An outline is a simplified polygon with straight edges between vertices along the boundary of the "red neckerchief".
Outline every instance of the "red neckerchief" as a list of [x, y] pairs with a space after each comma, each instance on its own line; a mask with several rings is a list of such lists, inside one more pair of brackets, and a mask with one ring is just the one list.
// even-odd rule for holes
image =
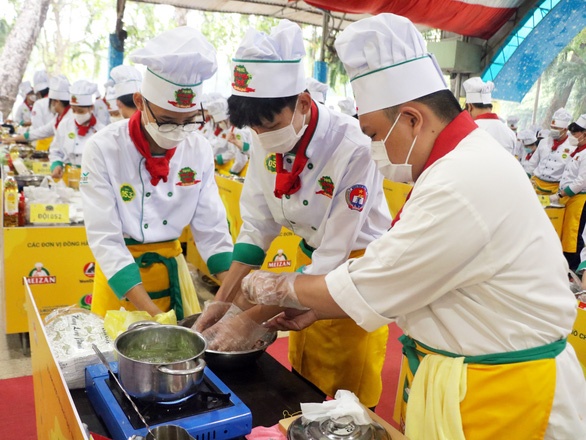
[[[467, 111], [463, 111], [447, 125], [437, 137], [429, 157], [422, 171], [424, 171], [435, 162], [449, 153], [467, 136], [478, 127]], [[399, 219], [404, 206], [403, 206], [392, 221], [391, 229]], [[405, 204], [409, 198], [413, 189], [413, 187], [407, 196]]]
[[529, 153], [528, 153], [526, 157], [526, 159], [527, 161], [531, 159], [532, 155], [535, 153], [533, 152]]
[[219, 125], [214, 132], [214, 136], [216, 136], [217, 137], [223, 130]]
[[485, 113], [475, 117], [474, 120], [485, 119], [491, 119], [500, 120], [497, 114], [493, 113]]
[[573, 158], [576, 154], [586, 149], [586, 144], [584, 145], [579, 147], [574, 150], [575, 151], [571, 153], [570, 156], [571, 157]]
[[307, 128], [300, 141], [300, 145], [297, 151], [291, 172], [286, 171], [283, 166], [283, 154], [276, 154], [276, 175], [274, 195], [281, 200], [283, 195], [290, 195], [295, 193], [300, 189], [301, 183], [299, 176], [304, 169], [308, 159], [305, 153], [308, 146], [314, 134], [318, 118], [318, 111], [317, 106], [313, 100], [311, 106], [311, 117]]
[[74, 118], [74, 121], [76, 126], [78, 130], [78, 134], [83, 137], [84, 136], [88, 133], [89, 129], [95, 125], [97, 121], [94, 114], [92, 114], [91, 118], [88, 125], [87, 126], [81, 125], [80, 126]]
[[205, 121], [204, 124], [200, 124], [199, 130], [201, 131], [205, 125], [205, 124], [209, 122], [210, 118], [211, 117], [207, 117], [206, 119], [205, 117]]
[[556, 151], [560, 145], [564, 143], [568, 136], [567, 137], [567, 133], [566, 135], [563, 139], [553, 140], [553, 142], [552, 151]]
[[26, 106], [27, 106], [30, 111], [32, 111], [33, 105], [29, 105], [27, 101], [26, 102], [26, 98], [24, 102]]
[[61, 115], [57, 115], [55, 127], [57, 129], [61, 121], [67, 112], [69, 111], [70, 107], [71, 106], [67, 106], [64, 111]]
[[133, 114], [129, 120], [129, 133], [132, 141], [139, 152], [146, 160], [145, 166], [151, 177], [151, 182], [155, 187], [161, 179], [166, 183], [169, 172], [169, 162], [175, 153], [176, 147], [167, 151], [163, 157], [152, 157], [149, 144], [142, 130], [140, 122], [141, 112], [138, 111]]

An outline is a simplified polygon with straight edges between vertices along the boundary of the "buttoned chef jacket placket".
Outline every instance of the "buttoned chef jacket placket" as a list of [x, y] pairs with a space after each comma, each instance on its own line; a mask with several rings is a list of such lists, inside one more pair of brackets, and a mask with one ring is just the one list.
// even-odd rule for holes
[[552, 149], [554, 141], [551, 137], [547, 137], [540, 142], [536, 151], [533, 155], [530, 161], [529, 168], [533, 170], [532, 172], [534, 176], [546, 182], [560, 182], [566, 165], [570, 159], [570, 155], [574, 149], [569, 143], [567, 138], [554, 152]]
[[51, 164], [51, 168], [58, 166], [70, 165], [81, 166], [82, 156], [87, 140], [99, 130], [105, 126], [99, 122], [90, 128], [85, 136], [80, 136], [74, 118], [70, 118], [59, 125], [50, 147], [49, 152], [49, 160]]
[[[234, 260], [250, 265], [261, 265], [266, 251], [283, 226], [304, 239], [309, 246], [316, 249], [313, 253], [311, 265], [304, 267], [303, 273], [312, 274], [326, 273], [347, 259], [351, 251], [364, 249], [370, 241], [381, 235], [388, 229], [391, 220], [382, 187], [383, 179], [370, 157], [369, 139], [361, 133], [358, 123], [355, 119], [331, 111], [324, 106], [317, 104], [319, 114], [316, 129], [306, 151], [308, 159], [305, 168], [300, 175], [301, 187], [296, 193], [278, 198], [274, 195], [276, 174], [275, 155], [268, 153], [257, 144], [254, 136], [249, 167], [243, 189], [240, 206], [243, 223], [234, 251]], [[294, 161], [294, 154], [285, 154], [283, 160], [285, 169], [290, 171]], [[353, 205], [350, 196], [357, 197], [361, 189], [367, 194], [363, 202], [358, 198]]]
[[185, 226], [190, 225], [199, 252], [212, 274], [227, 270], [231, 264], [233, 246], [226, 219], [226, 212], [219, 195], [214, 175], [214, 164], [210, 144], [201, 136], [195, 133], [179, 144], [169, 164], [170, 169], [167, 182], [161, 180], [156, 186], [151, 183], [151, 177], [145, 166], [145, 160], [133, 144], [129, 134], [127, 120], [106, 127], [87, 141], [82, 159], [80, 187], [83, 196], [85, 225], [91, 250], [114, 291], [118, 294], [117, 286], [127, 291], [140, 282], [137, 264], [125, 244], [125, 238], [141, 243], [154, 243], [176, 240], [181, 234]]

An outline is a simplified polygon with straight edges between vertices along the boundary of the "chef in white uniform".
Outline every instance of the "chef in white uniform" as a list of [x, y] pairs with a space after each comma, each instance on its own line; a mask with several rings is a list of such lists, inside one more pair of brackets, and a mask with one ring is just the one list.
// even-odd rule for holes
[[144, 310], [154, 315], [172, 308], [179, 319], [200, 310], [197, 298], [178, 239], [185, 226], [190, 225], [198, 250], [211, 272], [221, 279], [231, 263], [233, 246], [226, 219], [226, 213], [215, 182], [213, 157], [210, 144], [197, 133], [196, 111], [202, 91], [202, 82], [212, 76], [217, 69], [215, 49], [198, 30], [188, 27], [179, 27], [161, 34], [130, 55], [130, 61], [148, 66], [140, 91], [133, 95], [139, 111], [129, 119], [112, 124], [104, 128], [87, 142], [82, 160], [81, 190], [84, 204], [84, 218], [89, 244], [97, 263], [91, 311], [103, 315], [111, 309]]
[[102, 98], [98, 88], [96, 88], [94, 106], [94, 113], [97, 119], [101, 124], [105, 126], [110, 124], [110, 115], [105, 96]]
[[[351, 79], [357, 101], [361, 127], [373, 139], [372, 155], [386, 178], [401, 182], [415, 180], [414, 188], [391, 229], [368, 246], [364, 257], [346, 262], [325, 276], [310, 276], [256, 271], [243, 281], [243, 294], [255, 303], [278, 304], [307, 311], [290, 318], [281, 316], [271, 322], [281, 328], [297, 329], [317, 318], [350, 317], [368, 331], [394, 321], [404, 330], [405, 375], [407, 388], [399, 396], [409, 401], [406, 410], [406, 436], [412, 440], [444, 438], [452, 440], [475, 439], [586, 439], [586, 381], [572, 346], [565, 342], [576, 317], [577, 305], [568, 284], [568, 268], [558, 238], [517, 161], [471, 119], [445, 85], [440, 68], [427, 53], [424, 39], [409, 20], [388, 13], [349, 24], [334, 44]], [[492, 179], [497, 168], [499, 179]]]
[[37, 95], [37, 100], [33, 106], [31, 117], [31, 124], [33, 129], [41, 127], [50, 122], [53, 118], [53, 114], [51, 111], [48, 95], [49, 91], [49, 77], [45, 71], [36, 71], [33, 77], [33, 87], [34, 91]]
[[530, 178], [531, 176], [530, 171], [530, 161], [533, 155], [537, 148], [537, 139], [536, 134], [533, 130], [529, 129], [525, 129], [520, 131], [517, 136], [519, 141], [523, 146], [523, 154], [521, 157], [521, 164]]
[[312, 77], [308, 77], [306, 80], [306, 88], [310, 94], [313, 99], [322, 104], [324, 104], [326, 99], [326, 95], [329, 88], [328, 84], [323, 83]]
[[32, 109], [37, 97], [29, 81], [25, 81], [20, 84], [19, 89], [19, 93], [23, 100], [23, 101], [14, 112], [13, 122], [20, 126], [24, 126], [27, 127], [31, 125]]
[[139, 70], [132, 66], [124, 65], [120, 65], [113, 68], [110, 73], [111, 77], [114, 82], [114, 95], [117, 101], [116, 103], [121, 116], [126, 119], [130, 118], [137, 110], [133, 100], [134, 93], [139, 92], [142, 81], [142, 76]]
[[[324, 274], [351, 257], [359, 256], [369, 243], [387, 230], [391, 221], [382, 186], [382, 177], [370, 158], [369, 141], [360, 131], [356, 120], [328, 109], [311, 98], [306, 89], [303, 57], [305, 53], [300, 26], [287, 20], [283, 20], [268, 34], [250, 28], [231, 61], [234, 74], [233, 95], [229, 98], [230, 120], [237, 126], [250, 126], [254, 133], [251, 158], [240, 201], [240, 210], [243, 223], [234, 248], [234, 259], [228, 276], [216, 296], [217, 301], [238, 301], [240, 281], [252, 269], [260, 266], [271, 243], [284, 226], [302, 238], [297, 256], [300, 271], [309, 274]], [[356, 393], [363, 404], [373, 408], [378, 402], [382, 391], [381, 372], [385, 355], [388, 329], [385, 325], [369, 334], [350, 320], [320, 323], [292, 336], [289, 341], [289, 358], [295, 370], [329, 396], [334, 396], [338, 389], [348, 389]], [[204, 335], [219, 333], [209, 344], [213, 347], [238, 349], [241, 342], [257, 342], [238, 327], [239, 321], [234, 320], [208, 329]], [[246, 311], [246, 316], [259, 324], [278, 313], [273, 308], [256, 307]]]
[[65, 172], [71, 169], [81, 168], [82, 156], [86, 143], [96, 132], [105, 126], [97, 120], [93, 112], [94, 108], [94, 94], [97, 89], [97, 85], [86, 80], [78, 80], [70, 86], [72, 117], [60, 124], [52, 141], [49, 151], [49, 159], [53, 178], [62, 178]]
[[532, 179], [533, 180], [537, 194], [551, 195], [557, 193], [559, 188], [559, 184], [565, 168], [575, 147], [569, 144], [567, 130], [568, 126], [572, 120], [572, 116], [567, 110], [560, 108], [554, 114], [550, 125], [551, 129], [548, 134], [539, 144], [528, 165], [527, 171], [533, 175]]
[[117, 122], [125, 119], [121, 114], [117, 104], [116, 96], [114, 86], [113, 87], [113, 80], [110, 85], [106, 89], [106, 94], [105, 96], [106, 102], [110, 116], [110, 123]]
[[489, 80], [486, 84], [479, 76], [467, 79], [463, 84], [466, 94], [466, 108], [477, 124], [481, 128], [488, 132], [507, 151], [515, 156], [517, 153], [517, 140], [514, 132], [504, 123], [499, 118], [497, 114], [492, 112], [492, 96], [491, 94], [494, 89], [494, 84]]

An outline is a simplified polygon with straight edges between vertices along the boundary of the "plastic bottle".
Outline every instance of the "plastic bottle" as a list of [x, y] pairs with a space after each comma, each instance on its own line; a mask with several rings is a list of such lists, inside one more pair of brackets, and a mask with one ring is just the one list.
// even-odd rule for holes
[[26, 210], [26, 200], [23, 192], [21, 192], [20, 195], [18, 207], [18, 226], [21, 227], [25, 226], [26, 222], [26, 216], [25, 218]]
[[4, 185], [4, 227], [14, 227], [18, 226], [18, 206], [19, 202], [18, 197], [18, 188], [16, 182], [12, 176], [8, 176], [5, 180]]

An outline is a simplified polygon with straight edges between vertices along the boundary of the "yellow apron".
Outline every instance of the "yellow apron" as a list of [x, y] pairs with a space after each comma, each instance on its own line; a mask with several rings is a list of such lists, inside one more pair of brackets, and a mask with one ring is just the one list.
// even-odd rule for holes
[[[354, 392], [364, 406], [373, 407], [378, 404], [382, 391], [381, 373], [385, 358], [388, 335], [388, 327], [384, 326], [370, 333], [365, 331], [350, 319], [321, 320], [298, 332], [290, 332], [289, 349], [289, 359], [293, 368], [329, 396], [334, 396], [337, 390], [344, 389]], [[298, 268], [311, 263], [311, 257], [301, 243], [297, 255]], [[350, 258], [356, 258], [364, 255], [364, 250], [351, 252]]]
[[549, 182], [545, 181], [533, 176], [531, 179], [534, 184], [536, 193], [543, 195], [549, 195], [557, 193], [559, 186], [559, 182]]
[[[566, 338], [554, 343], [541, 347], [513, 352], [464, 358], [466, 381], [464, 389], [465, 395], [459, 406], [462, 433], [466, 439], [483, 440], [504, 439], [527, 440], [543, 439], [548, 423], [555, 392], [556, 378], [556, 370], [555, 357], [565, 349]], [[425, 396], [411, 392], [414, 376], [412, 371], [419, 373], [418, 364], [426, 355], [453, 357], [463, 359], [459, 355], [432, 349], [404, 335], [399, 339], [403, 344], [404, 356], [396, 402], [394, 418], [411, 440], [443, 438], [435, 433], [426, 432], [422, 437], [414, 434], [421, 434], [420, 426], [410, 427], [404, 423], [420, 425], [424, 423], [423, 416], [412, 420], [407, 418], [408, 400], [425, 398], [424, 406], [433, 405], [437, 408], [442, 403], [433, 401], [444, 396], [433, 395], [433, 390], [428, 389]], [[412, 400], [414, 405], [421, 406], [421, 401]], [[454, 409], [446, 416], [453, 418]], [[441, 425], [433, 428], [441, 432]]]
[[220, 165], [216, 161], [215, 166], [215, 171], [219, 173], [220, 174], [229, 176], [231, 175], [230, 170], [233, 165], [234, 161], [234, 158], [226, 163]]
[[[169, 311], [173, 301], [178, 320], [201, 311], [198, 299], [184, 258], [179, 240], [166, 242], [143, 244], [132, 244], [126, 245], [138, 264], [142, 282], [154, 303], [164, 312]], [[123, 307], [130, 312], [138, 309], [127, 299], [120, 300], [109, 286], [106, 278], [98, 264], [96, 263], [91, 311], [105, 317], [107, 310], [118, 310]], [[173, 266], [172, 261], [176, 262], [176, 275], [172, 283], [168, 267]], [[173, 293], [173, 287], [177, 287], [181, 290], [179, 294]], [[170, 260], [165, 264], [159, 261], [157, 257]]]
[[578, 251], [577, 246], [579, 235], [580, 220], [586, 203], [586, 194], [577, 194], [568, 198], [565, 204], [566, 208], [562, 228], [562, 238], [561, 238], [563, 250], [566, 253], [575, 253]]
[[36, 151], [48, 151], [51, 143], [53, 139], [53, 137], [49, 137], [51, 138], [41, 139], [36, 141]]

